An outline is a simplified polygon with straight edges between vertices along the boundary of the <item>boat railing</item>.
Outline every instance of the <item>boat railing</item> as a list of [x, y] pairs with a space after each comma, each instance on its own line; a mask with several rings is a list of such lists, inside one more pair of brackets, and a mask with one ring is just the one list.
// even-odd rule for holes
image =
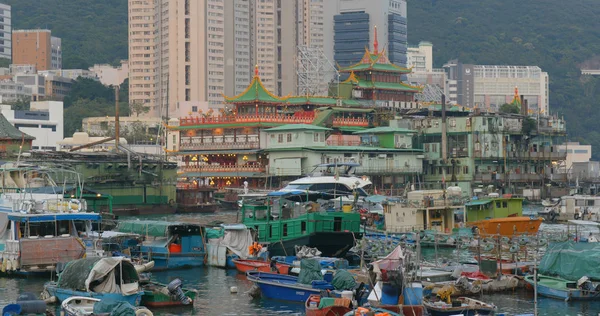
[[403, 226], [405, 225], [402, 225], [398, 226], [388, 226], [386, 227], [386, 231], [390, 233], [407, 233], [420, 231], [425, 229], [425, 225], [409, 225]]
[[199, 165], [195, 166], [182, 166], [181, 170], [185, 172], [263, 172], [266, 170], [266, 166], [257, 165]]

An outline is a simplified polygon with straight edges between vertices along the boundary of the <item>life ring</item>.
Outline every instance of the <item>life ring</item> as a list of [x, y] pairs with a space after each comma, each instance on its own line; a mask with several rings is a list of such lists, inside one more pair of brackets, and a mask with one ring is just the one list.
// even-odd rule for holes
[[76, 199], [71, 199], [69, 202], [69, 207], [71, 211], [76, 213], [81, 211], [82, 205], [81, 201]]

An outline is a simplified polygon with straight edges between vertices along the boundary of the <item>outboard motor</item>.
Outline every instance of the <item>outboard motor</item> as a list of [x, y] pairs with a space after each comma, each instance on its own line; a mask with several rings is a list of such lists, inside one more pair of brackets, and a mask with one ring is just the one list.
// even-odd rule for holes
[[167, 289], [172, 296], [176, 299], [183, 303], [184, 305], [188, 305], [192, 302], [190, 298], [186, 296], [185, 295], [182, 289], [182, 282], [180, 279], [176, 279], [172, 281], [167, 285]]

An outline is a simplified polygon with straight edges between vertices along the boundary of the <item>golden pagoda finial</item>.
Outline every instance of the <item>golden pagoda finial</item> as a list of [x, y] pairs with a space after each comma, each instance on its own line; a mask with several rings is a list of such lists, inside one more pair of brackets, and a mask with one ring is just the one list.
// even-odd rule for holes
[[374, 40], [373, 45], [374, 49], [373, 54], [377, 55], [378, 53], [378, 47], [377, 30], [377, 26], [374, 26]]
[[521, 102], [519, 94], [518, 88], [519, 87], [515, 86], [514, 95], [513, 99], [511, 103], [512, 104], [520, 106], [521, 104]]

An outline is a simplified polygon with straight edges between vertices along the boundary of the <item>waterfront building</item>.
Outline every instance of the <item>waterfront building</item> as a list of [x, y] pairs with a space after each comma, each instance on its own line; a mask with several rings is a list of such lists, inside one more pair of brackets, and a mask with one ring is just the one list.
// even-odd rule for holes
[[[387, 58], [385, 50], [379, 51], [375, 41], [373, 51], [366, 50], [358, 63], [338, 70], [342, 73], [348, 73], [348, 79], [341, 84], [333, 83], [330, 88], [331, 96], [297, 96], [279, 97], [266, 88], [257, 66], [252, 81], [245, 91], [233, 97], [224, 97], [231, 111], [221, 110], [216, 116], [213, 110], [168, 121], [167, 151], [179, 161], [181, 181], [197, 181], [189, 179], [203, 179], [203, 183], [220, 187], [239, 187], [247, 180], [251, 187], [279, 187], [282, 182], [306, 173], [311, 164], [318, 161], [329, 162], [354, 160], [365, 164], [363, 172], [378, 178], [375, 180], [387, 186], [402, 183], [420, 173], [420, 150], [412, 149], [412, 143], [406, 142], [411, 131], [394, 125], [388, 129], [376, 129], [383, 121], [378, 114], [379, 109], [387, 110], [391, 107], [417, 107], [413, 97], [420, 89], [402, 82], [400, 77], [411, 70], [392, 64]], [[306, 149], [299, 141], [302, 134], [311, 129], [323, 130], [313, 142], [318, 143]], [[273, 158], [290, 158], [289, 153], [309, 157], [298, 166], [288, 166], [289, 170], [281, 170], [290, 162]], [[393, 172], [384, 176], [384, 165]], [[291, 132], [277, 133], [277, 128], [286, 129]], [[376, 163], [371, 164], [372, 158], [381, 159]], [[297, 128], [288, 124], [300, 124]]]
[[[389, 58], [392, 63], [405, 67], [407, 62], [407, 5], [406, 0], [374, 1], [363, 0], [326, 0], [324, 4], [324, 12], [323, 25], [325, 41], [324, 51], [328, 59], [343, 67], [359, 62], [365, 48], [370, 43], [376, 40], [389, 51]], [[373, 30], [378, 26], [378, 34]]]
[[402, 119], [402, 124], [418, 132], [415, 141], [416, 147], [424, 149], [425, 161], [423, 169], [424, 189], [442, 189], [448, 186], [458, 185], [463, 191], [473, 193], [472, 189], [480, 185], [493, 185], [504, 193], [522, 193], [525, 187], [541, 188], [548, 184], [566, 181], [566, 175], [558, 167], [566, 158], [566, 153], [559, 150], [559, 144], [563, 142], [566, 135], [566, 128], [564, 120], [556, 117], [544, 116], [536, 118], [513, 114], [498, 114], [466, 111], [456, 106], [447, 106], [447, 159], [443, 160], [441, 106], [430, 109], [424, 109], [413, 111], [410, 116]]
[[508, 103], [513, 99], [515, 86], [528, 102], [528, 111], [534, 114], [549, 115], [549, 81], [548, 74], [542, 71], [540, 67], [534, 66], [490, 65], [481, 65], [463, 64], [455, 60], [443, 65], [448, 74], [448, 81], [449, 101], [471, 108], [477, 107], [487, 111], [498, 111], [501, 105]]
[[557, 147], [560, 152], [566, 153], [566, 158], [565, 163], [562, 167], [565, 173], [572, 174], [573, 163], [581, 163], [590, 161], [592, 154], [592, 145], [584, 145], [577, 142], [567, 142]]
[[60, 38], [52, 37], [50, 30], [43, 30], [12, 30], [12, 63], [19, 65], [28, 64], [35, 65], [37, 70], [42, 70], [59, 69], [62, 65], [62, 50], [60, 44]]
[[0, 105], [2, 114], [12, 125], [22, 132], [34, 137], [31, 148], [32, 150], [53, 151], [58, 149], [58, 142], [62, 140], [64, 136], [63, 131], [63, 102], [53, 101], [40, 101], [36, 102], [30, 102], [30, 110], [13, 110], [10, 105]]
[[0, 24], [1, 28], [0, 37], [0, 58], [12, 59], [12, 20], [11, 7], [12, 6], [0, 3]]
[[129, 72], [129, 62], [126, 60], [121, 60], [120, 66], [114, 67], [108, 64], [96, 64], [88, 70], [95, 74], [99, 81], [106, 86], [115, 86], [120, 85], [128, 78]]

